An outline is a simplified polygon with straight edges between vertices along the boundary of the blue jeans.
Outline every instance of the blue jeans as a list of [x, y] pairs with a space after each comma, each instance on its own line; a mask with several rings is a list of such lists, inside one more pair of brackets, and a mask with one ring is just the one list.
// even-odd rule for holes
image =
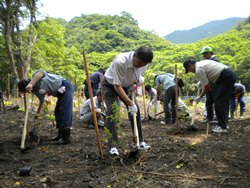
[[231, 109], [229, 110], [234, 111], [236, 110], [236, 105], [239, 104], [240, 104], [240, 112], [245, 112], [245, 103], [244, 96], [243, 95], [239, 97], [236, 99], [234, 95], [233, 96], [231, 100], [231, 104], [230, 107]]
[[72, 124], [73, 114], [73, 103], [74, 91], [74, 87], [71, 83], [71, 82], [67, 80], [63, 80], [62, 85], [63, 86], [65, 86], [66, 91], [62, 94], [58, 93], [57, 98], [58, 98], [54, 112], [56, 122], [56, 126], [58, 129], [63, 128], [70, 128]]

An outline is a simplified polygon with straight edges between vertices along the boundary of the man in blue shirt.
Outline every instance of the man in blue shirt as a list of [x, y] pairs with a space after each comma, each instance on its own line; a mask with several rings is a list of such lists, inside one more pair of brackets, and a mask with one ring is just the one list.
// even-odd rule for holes
[[20, 92], [25, 92], [34, 93], [38, 98], [40, 103], [37, 112], [38, 115], [42, 108], [42, 106], [45, 100], [45, 95], [51, 95], [58, 98], [54, 112], [56, 123], [56, 127], [58, 130], [58, 135], [51, 140], [56, 144], [62, 145], [70, 143], [70, 129], [72, 124], [73, 112], [73, 105], [74, 87], [71, 82], [58, 75], [46, 73], [46, 72], [42, 70], [38, 70], [33, 74], [32, 79], [26, 79], [22, 80], [18, 83], [18, 87]]
[[[175, 82], [173, 78], [169, 75], [168, 74], [165, 74], [161, 75], [156, 75], [154, 79], [155, 83], [157, 87], [157, 93], [159, 97], [161, 93], [161, 87], [163, 88], [164, 92], [164, 99], [163, 101], [164, 103], [165, 121], [161, 121], [162, 124], [175, 123], [176, 119], [176, 111], [174, 110], [176, 105], [176, 94], [177, 96], [175, 89]], [[170, 113], [169, 103], [171, 106], [172, 111]]]
[[235, 83], [234, 86], [234, 93], [231, 100], [230, 107], [230, 111], [231, 119], [235, 118], [234, 117], [234, 113], [236, 109], [237, 104], [240, 104], [240, 118], [242, 118], [245, 111], [245, 105], [246, 107], [244, 98], [245, 90], [246, 90], [244, 85], [243, 85], [239, 83]]
[[[90, 75], [90, 79], [92, 88], [92, 91], [93, 97], [97, 95], [97, 90], [100, 88], [101, 82], [103, 78], [105, 73], [105, 69], [101, 68], [99, 68], [97, 72], [94, 72], [94, 73]], [[87, 83], [86, 79], [84, 82], [85, 86], [84, 88], [84, 92], [86, 99], [90, 99]]]

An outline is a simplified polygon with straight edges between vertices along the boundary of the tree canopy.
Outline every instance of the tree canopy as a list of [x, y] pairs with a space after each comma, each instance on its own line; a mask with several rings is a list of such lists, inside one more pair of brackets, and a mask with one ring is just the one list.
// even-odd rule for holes
[[[139, 28], [138, 23], [128, 12], [123, 12], [119, 15], [103, 15], [95, 14], [87, 15], [83, 14], [79, 17], [75, 17], [68, 22], [64, 19], [46, 18], [40, 21], [33, 20], [31, 24], [22, 30], [13, 30], [9, 36], [18, 35], [21, 41], [28, 41], [19, 45], [22, 50], [22, 58], [26, 63], [25, 70], [30, 77], [34, 70], [40, 69], [62, 75], [73, 82], [77, 86], [82, 87], [85, 75], [82, 57], [82, 52], [86, 50], [90, 73], [96, 71], [99, 67], [108, 68], [114, 57], [119, 53], [134, 50], [140, 46], [148, 46], [152, 48], [155, 54], [153, 61], [146, 72], [145, 77], [146, 83], [153, 83], [153, 75], [161, 73], [174, 73], [174, 67], [176, 63], [178, 67], [178, 75], [183, 78], [185, 82], [189, 83], [185, 89], [195, 93], [195, 85], [196, 81], [194, 75], [188, 74], [184, 74], [184, 70], [182, 64], [189, 56], [197, 60], [201, 60], [202, 58], [200, 51], [203, 46], [208, 45], [214, 49], [214, 52], [221, 62], [226, 64], [236, 71], [239, 80], [248, 87], [250, 84], [250, 76], [249, 72], [250, 58], [250, 42], [249, 38], [250, 34], [250, 27], [249, 18], [228, 32], [223, 34], [210, 37], [191, 44], [173, 44], [151, 31], [146, 31]], [[3, 91], [7, 87], [6, 79], [8, 73], [14, 75], [13, 67], [11, 67], [7, 43], [8, 38], [5, 37], [3, 28], [1, 29], [0, 42], [0, 64], [1, 68], [0, 75], [0, 82]], [[3, 21], [4, 16], [0, 13], [0, 17]], [[20, 69], [17, 69], [20, 78]], [[13, 58], [16, 63], [18, 60]]]

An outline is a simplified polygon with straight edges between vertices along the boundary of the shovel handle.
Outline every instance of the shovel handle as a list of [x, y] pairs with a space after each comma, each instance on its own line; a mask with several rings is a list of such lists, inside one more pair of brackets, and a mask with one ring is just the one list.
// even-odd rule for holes
[[[26, 101], [26, 105], [25, 120], [24, 125], [22, 133], [21, 148], [22, 150], [25, 149], [25, 142], [27, 134], [27, 128], [28, 124], [27, 126], [28, 120], [29, 108], [29, 104], [28, 106], [29, 101], [27, 99]], [[28, 98], [29, 97], [25, 98], [28, 99]]]
[[194, 109], [192, 114], [191, 125], [195, 124], [194, 123], [195, 117], [196, 119], [196, 114], [197, 102], [194, 102]]
[[[134, 129], [134, 133], [136, 144], [136, 146], [139, 146], [139, 138], [138, 133], [137, 122], [136, 113], [134, 113], [133, 116]], [[135, 95], [133, 94], [135, 94], [133, 90], [132, 93], [132, 101], [135, 105], [135, 98], [134, 100]]]

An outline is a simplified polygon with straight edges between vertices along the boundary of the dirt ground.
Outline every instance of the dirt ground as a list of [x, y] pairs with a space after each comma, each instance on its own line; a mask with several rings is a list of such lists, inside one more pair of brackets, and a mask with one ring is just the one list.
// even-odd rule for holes
[[[186, 126], [188, 123], [179, 122], [179, 129], [173, 124], [165, 125], [161, 125], [159, 120], [143, 121], [143, 132], [145, 141], [152, 146], [149, 151], [142, 151], [134, 158], [129, 156], [133, 138], [130, 125], [126, 117], [122, 117], [122, 133], [119, 138], [120, 142], [119, 148], [120, 156], [113, 158], [108, 155], [105, 145], [104, 139], [106, 135], [102, 129], [99, 129], [103, 150], [103, 158], [100, 158], [95, 129], [84, 126], [79, 120], [78, 114], [75, 111], [75, 115], [72, 132], [72, 143], [69, 145], [57, 146], [49, 141], [57, 133], [51, 120], [45, 114], [43, 119], [34, 120], [33, 115], [29, 115], [28, 123], [30, 131], [35, 124], [36, 128], [35, 134], [38, 136], [30, 136], [26, 141], [26, 150], [21, 151], [20, 146], [25, 113], [19, 110], [8, 110], [6, 113], [0, 112], [0, 187], [40, 187], [44, 188], [51, 187], [70, 187], [74, 188], [95, 187], [107, 188], [114, 187], [150, 188], [173, 187], [183, 188], [190, 187], [236, 187], [245, 188], [250, 187], [250, 113], [247, 111], [244, 119], [236, 119], [230, 122], [230, 128], [228, 133], [219, 134], [211, 132], [212, 126], [210, 124], [208, 135], [206, 133], [207, 125], [198, 120], [194, 123], [198, 126], [198, 131], [190, 131]], [[20, 176], [20, 169], [30, 166], [31, 170], [29, 176]], [[200, 114], [197, 119], [202, 118]]]

